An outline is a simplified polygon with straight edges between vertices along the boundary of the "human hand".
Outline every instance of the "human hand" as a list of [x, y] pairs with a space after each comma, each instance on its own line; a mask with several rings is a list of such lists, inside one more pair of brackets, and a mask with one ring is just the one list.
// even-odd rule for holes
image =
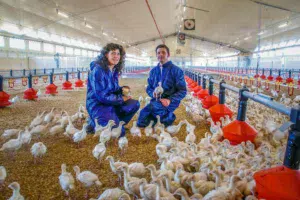
[[124, 101], [125, 102], [130, 99], [131, 99], [131, 96], [122, 96], [122, 97]]
[[170, 100], [168, 99], [163, 98], [165, 99], [160, 99], [161, 102], [163, 106], [168, 107], [170, 104]]
[[122, 95], [125, 96], [129, 96], [130, 94], [130, 87], [128, 86], [123, 86], [122, 89]]

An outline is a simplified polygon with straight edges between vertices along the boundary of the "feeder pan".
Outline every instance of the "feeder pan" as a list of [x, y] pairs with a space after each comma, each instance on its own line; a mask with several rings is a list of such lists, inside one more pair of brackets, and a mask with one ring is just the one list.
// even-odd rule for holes
[[61, 89], [66, 90], [72, 90], [73, 88], [72, 87], [72, 83], [70, 81], [66, 81], [62, 84], [63, 86], [63, 88]]
[[260, 77], [257, 73], [256, 75], [254, 75], [255, 80], [256, 79]]
[[198, 98], [203, 99], [209, 95], [209, 93], [208, 89], [201, 89], [197, 94]]
[[254, 174], [254, 178], [256, 183], [256, 190], [258, 194], [258, 198], [261, 199], [271, 200], [275, 199], [286, 200], [300, 200], [300, 171], [296, 170], [290, 169], [284, 166], [279, 166], [272, 168], [268, 169], [259, 171]]
[[37, 91], [32, 88], [28, 88], [28, 89], [24, 91], [24, 93], [23, 98], [27, 100], [34, 100], [38, 98], [37, 94], [36, 96], [37, 92]]
[[10, 103], [9, 100], [10, 95], [3, 91], [0, 91], [0, 108], [3, 108], [7, 106], [11, 105], [11, 101]]
[[54, 95], [58, 93], [57, 90], [57, 86], [54, 84], [48, 84], [50, 85], [46, 86], [46, 90], [45, 93], [48, 94]]
[[78, 79], [75, 83], [75, 87], [81, 87], [79, 88], [84, 87], [83, 82], [81, 79]]
[[263, 80], [267, 79], [266, 78], [266, 76], [264, 74], [259, 77]]
[[287, 78], [286, 81], [287, 84], [292, 83], [295, 81], [291, 78]]
[[202, 100], [203, 108], [208, 109], [213, 106], [217, 104], [219, 102], [219, 98], [217, 96], [213, 95], [209, 95], [204, 99]]
[[275, 81], [282, 82], [283, 78], [281, 76], [277, 76], [276, 79], [277, 80]]
[[194, 92], [193, 96], [196, 97], [198, 92], [203, 89], [202, 88], [199, 84], [193, 91], [194, 91]]
[[242, 142], [250, 141], [253, 143], [256, 136], [257, 136], [257, 132], [254, 128], [244, 121], [235, 120], [226, 126], [222, 128], [224, 136], [224, 138], [229, 140], [232, 145], [236, 145], [241, 143]]
[[274, 77], [272, 76], [268, 76], [268, 78], [266, 78], [270, 81], [273, 81]]
[[221, 116], [222, 117], [226, 117], [224, 116], [229, 115], [230, 119], [232, 117], [233, 113], [225, 104], [217, 104], [209, 108], [209, 110], [211, 117], [214, 122], [220, 121]]
[[196, 85], [197, 87], [197, 83], [193, 81], [191, 84], [188, 84], [188, 88], [191, 89], [195, 87]]

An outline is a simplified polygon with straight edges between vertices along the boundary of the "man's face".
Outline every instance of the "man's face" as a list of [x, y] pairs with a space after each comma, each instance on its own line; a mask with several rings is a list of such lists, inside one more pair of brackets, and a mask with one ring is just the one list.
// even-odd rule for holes
[[158, 61], [162, 64], [166, 63], [168, 60], [168, 58], [169, 56], [166, 48], [158, 48], [156, 52], [157, 57]]

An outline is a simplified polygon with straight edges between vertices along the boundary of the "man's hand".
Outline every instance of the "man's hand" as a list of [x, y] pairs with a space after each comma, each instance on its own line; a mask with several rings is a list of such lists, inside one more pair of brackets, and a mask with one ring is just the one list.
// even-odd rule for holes
[[131, 99], [131, 96], [122, 96], [122, 97], [124, 101], [125, 102], [130, 99]]
[[168, 99], [163, 98], [165, 99], [160, 99], [161, 102], [163, 106], [168, 107], [170, 104], [170, 100]]

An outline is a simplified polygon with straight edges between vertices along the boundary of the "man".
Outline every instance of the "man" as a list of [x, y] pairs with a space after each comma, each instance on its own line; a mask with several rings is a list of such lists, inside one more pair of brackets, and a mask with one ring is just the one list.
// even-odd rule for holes
[[[146, 91], [148, 95], [152, 98], [149, 104], [141, 110], [138, 120], [137, 125], [140, 127], [147, 127], [152, 119], [156, 124], [156, 116], [159, 115], [162, 123], [166, 126], [170, 125], [175, 121], [176, 117], [173, 113], [179, 105], [181, 100], [185, 97], [186, 93], [186, 86], [184, 78], [184, 74], [182, 70], [171, 62], [169, 59], [170, 54], [169, 49], [166, 45], [162, 44], [156, 47], [156, 54], [159, 64], [151, 70], [149, 76], [148, 81], [148, 85]], [[161, 82], [164, 91], [160, 98], [155, 98], [157, 97], [154, 93], [155, 88], [157, 87], [159, 82]]]

